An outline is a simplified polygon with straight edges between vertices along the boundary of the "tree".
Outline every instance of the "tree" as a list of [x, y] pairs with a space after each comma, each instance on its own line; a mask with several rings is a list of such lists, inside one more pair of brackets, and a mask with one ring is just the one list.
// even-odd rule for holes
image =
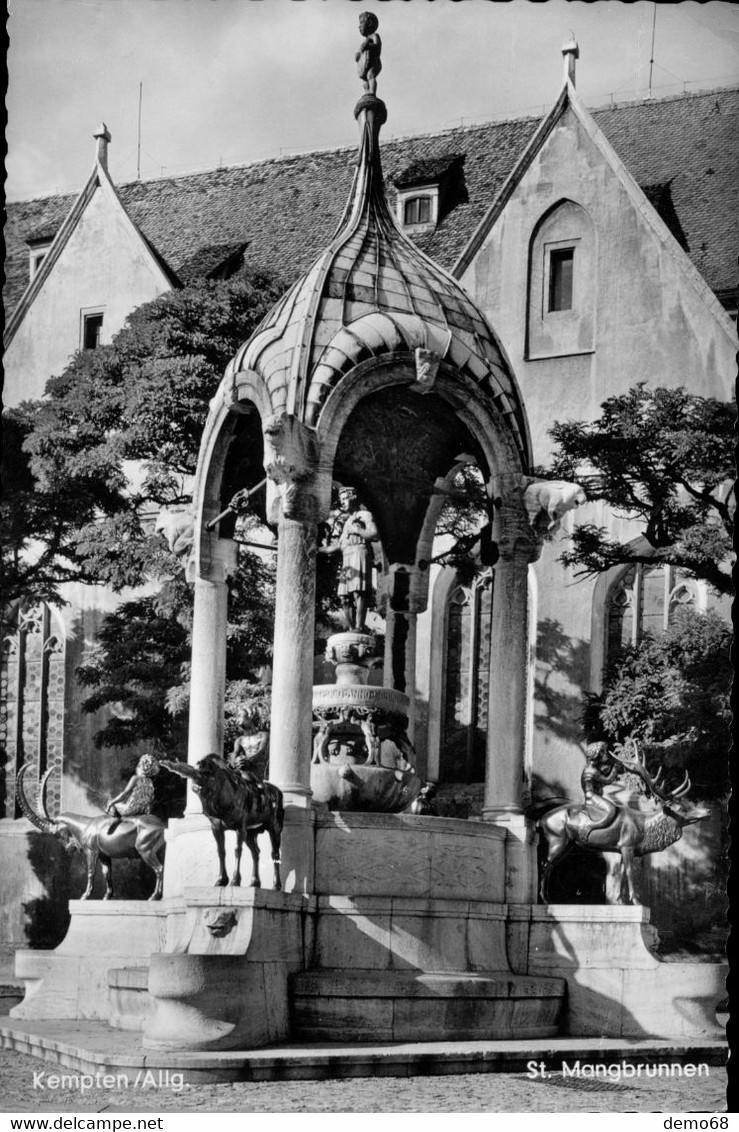
[[725, 799], [728, 793], [728, 754], [731, 718], [730, 699], [732, 675], [731, 652], [732, 629], [715, 612], [701, 613], [682, 608], [664, 634], [656, 639], [646, 636], [638, 645], [622, 648], [606, 670], [602, 693], [590, 698], [585, 714], [585, 730], [594, 738], [601, 738], [618, 745], [630, 738], [640, 741], [654, 769], [662, 763], [668, 775], [668, 783], [677, 784], [686, 768], [692, 780], [694, 796], [712, 800]]
[[[26, 598], [60, 600], [59, 585], [71, 579], [123, 589], [157, 581], [158, 593], [123, 603], [106, 621], [97, 649], [80, 670], [80, 679], [91, 691], [84, 708], [89, 711], [114, 703], [118, 709], [96, 738], [99, 746], [121, 746], [144, 740], [169, 753], [182, 741], [182, 725], [170, 709], [183, 713], [188, 672], [191, 595], [183, 574], [183, 563], [153, 526], [161, 508], [189, 504], [203, 426], [226, 365], [282, 293], [282, 283], [267, 273], [251, 273], [222, 283], [202, 282], [162, 296], [135, 310], [110, 344], [78, 353], [60, 376], [50, 379], [44, 400], [22, 404], [12, 420], [29, 463], [18, 458], [9, 507], [30, 500], [22, 523], [16, 523], [14, 553], [20, 563], [23, 539], [38, 539], [47, 547], [39, 569], [15, 580], [15, 589]], [[267, 657], [271, 640], [270, 567], [243, 547], [231, 589], [228, 653], [229, 675], [242, 677]], [[54, 539], [54, 513], [64, 520], [58, 537]]]
[[732, 404], [687, 393], [684, 389], [649, 389], [642, 382], [625, 394], [607, 399], [601, 406], [602, 416], [594, 422], [556, 422], [550, 433], [557, 445], [549, 476], [583, 482], [590, 500], [604, 500], [618, 513], [642, 519], [647, 545], [623, 543], [592, 523], [575, 527], [571, 547], [560, 560], [586, 574], [600, 573], [616, 565], [663, 562], [679, 567], [722, 594], [732, 594], [731, 565], [734, 506], [733, 488], [734, 470], [733, 452], [736, 409]]

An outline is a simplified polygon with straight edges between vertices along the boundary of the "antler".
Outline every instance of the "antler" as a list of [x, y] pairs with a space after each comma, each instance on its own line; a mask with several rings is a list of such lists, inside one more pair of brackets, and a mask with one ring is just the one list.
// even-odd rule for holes
[[656, 774], [652, 776], [647, 769], [644, 756], [640, 754], [637, 742], [632, 739], [631, 744], [634, 751], [634, 756], [633, 760], [624, 759], [614, 754], [613, 759], [630, 772], [637, 774], [645, 784], [648, 792], [661, 801], [665, 803], [676, 801], [689, 792], [691, 785], [688, 771], [679, 786], [669, 791], [665, 789], [662, 764], [658, 769]]

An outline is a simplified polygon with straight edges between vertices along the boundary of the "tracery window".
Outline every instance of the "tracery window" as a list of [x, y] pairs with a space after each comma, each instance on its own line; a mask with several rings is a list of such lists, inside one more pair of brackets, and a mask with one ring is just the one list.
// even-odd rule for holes
[[440, 781], [466, 782], [483, 781], [485, 773], [486, 739], [488, 724], [488, 694], [490, 663], [493, 591], [493, 572], [489, 571], [469, 587], [460, 584], [450, 590], [446, 618], [446, 661], [441, 744]]
[[617, 650], [630, 644], [636, 645], [648, 634], [656, 638], [666, 631], [677, 609], [687, 606], [696, 607], [698, 603], [696, 586], [685, 574], [674, 567], [661, 564], [649, 565], [637, 564], [625, 571], [610, 588], [607, 600], [607, 659], [611, 659]]
[[3, 639], [0, 655], [0, 748], [3, 764], [2, 817], [21, 817], [15, 798], [15, 778], [21, 766], [27, 766], [26, 781], [30, 787], [39, 783], [46, 771], [52, 770], [47, 787], [50, 805], [58, 807], [60, 802], [63, 744], [65, 675], [65, 642], [60, 622], [47, 604], [20, 608], [15, 626]]

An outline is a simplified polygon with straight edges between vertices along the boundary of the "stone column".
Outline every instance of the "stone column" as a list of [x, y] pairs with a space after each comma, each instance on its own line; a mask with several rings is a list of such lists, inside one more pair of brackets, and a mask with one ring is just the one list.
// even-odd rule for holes
[[280, 517], [278, 531], [278, 555], [276, 588], [270, 752], [270, 780], [284, 792], [286, 802], [307, 807], [310, 797], [310, 769], [312, 749], [312, 692], [315, 610], [315, 571], [317, 536], [317, 524]]
[[386, 616], [386, 631], [384, 661], [384, 686], [403, 692], [409, 697], [408, 737], [413, 743], [416, 683], [416, 655], [417, 613], [388, 610]]
[[[210, 539], [210, 553], [207, 557], [207, 565], [200, 567], [202, 573], [195, 573], [191, 663], [191, 678], [188, 753], [188, 762], [193, 765], [210, 753], [223, 754], [226, 639], [228, 596], [227, 579], [236, 566], [236, 544], [230, 540], [220, 539], [213, 535]], [[188, 785], [187, 813], [201, 813], [202, 809], [198, 795]]]
[[509, 815], [521, 815], [524, 767], [527, 678], [528, 626], [527, 574], [530, 555], [525, 548], [516, 548], [502, 554], [495, 568], [492, 625], [492, 639], [488, 713], [489, 725], [487, 740], [485, 789], [483, 815], [487, 820], [496, 821]]

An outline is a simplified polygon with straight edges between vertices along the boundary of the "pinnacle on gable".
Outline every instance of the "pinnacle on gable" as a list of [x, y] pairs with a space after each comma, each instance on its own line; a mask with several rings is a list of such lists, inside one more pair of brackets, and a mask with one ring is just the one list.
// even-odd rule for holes
[[111, 140], [111, 135], [105, 123], [101, 122], [93, 133], [93, 137], [97, 140], [96, 153], [96, 161], [103, 169], [107, 171], [108, 165], [108, 145]]
[[574, 88], [576, 84], [576, 61], [579, 57], [579, 47], [575, 37], [574, 32], [570, 32], [570, 39], [562, 46], [561, 50], [564, 62], [564, 76], [565, 82], [570, 82]]

